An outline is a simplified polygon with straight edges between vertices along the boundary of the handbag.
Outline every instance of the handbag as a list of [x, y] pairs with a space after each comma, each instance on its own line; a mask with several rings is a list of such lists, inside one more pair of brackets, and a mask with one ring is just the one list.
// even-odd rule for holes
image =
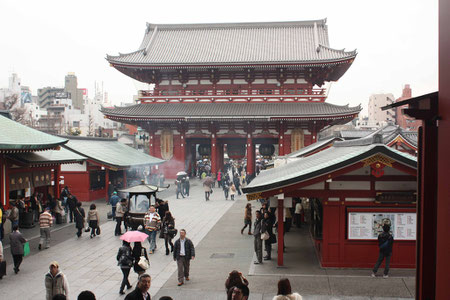
[[96, 235], [100, 235], [101, 234], [101, 230], [99, 226], [97, 226], [96, 231]]
[[30, 249], [29, 242], [26, 242], [24, 245], [24, 256], [28, 256], [30, 253]]
[[172, 238], [177, 235], [178, 231], [176, 228], [170, 228], [169, 230], [168, 228], [168, 233]]
[[261, 240], [267, 240], [271, 237], [270, 236], [268, 232], [263, 232], [265, 233], [261, 234]]
[[143, 253], [141, 251], [141, 255], [138, 263], [139, 267], [140, 267], [145, 270], [146, 270], [150, 267], [150, 263], [149, 262]]

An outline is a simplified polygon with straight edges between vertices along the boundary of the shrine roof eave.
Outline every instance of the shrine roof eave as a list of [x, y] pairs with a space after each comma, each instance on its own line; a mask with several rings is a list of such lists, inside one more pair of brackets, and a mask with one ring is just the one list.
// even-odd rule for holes
[[8, 155], [8, 158], [15, 160], [27, 165], [32, 166], [37, 166], [54, 165], [65, 164], [80, 163], [84, 162], [87, 158], [62, 147], [58, 150], [49, 150], [37, 152], [19, 153]]
[[243, 192], [247, 194], [269, 192], [314, 179], [345, 168], [360, 162], [377, 154], [381, 154], [393, 159], [394, 161], [412, 169], [417, 169], [417, 158], [410, 155], [391, 148], [383, 144], [371, 144], [373, 145], [338, 147], [332, 147], [307, 157], [301, 158], [282, 167], [270, 169], [262, 172], [246, 187], [243, 188]]
[[114, 67], [128, 68], [133, 69], [137, 68], [142, 69], [172, 69], [189, 68], [196, 69], [219, 68], [229, 69], [236, 68], [261, 68], [261, 69], [277, 67], [292, 68], [299, 68], [323, 66], [332, 66], [346, 64], [351, 65], [357, 54], [355, 53], [344, 58], [323, 60], [301, 61], [276, 61], [246, 62], [216, 62], [194, 63], [138, 63], [118, 61], [115, 60], [111, 57], [106, 58], [109, 63]]

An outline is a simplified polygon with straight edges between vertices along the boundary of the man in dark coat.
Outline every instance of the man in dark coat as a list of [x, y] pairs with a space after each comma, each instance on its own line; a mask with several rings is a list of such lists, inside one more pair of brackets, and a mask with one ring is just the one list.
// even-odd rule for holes
[[80, 238], [82, 234], [82, 231], [84, 227], [85, 223], [85, 212], [83, 208], [80, 206], [82, 206], [81, 202], [78, 202], [75, 209], [74, 214], [76, 225], [77, 230], [77, 234], [78, 238]]
[[70, 223], [71, 222], [73, 222], [74, 213], [76, 206], [78, 202], [77, 198], [74, 195], [70, 194], [67, 200], [67, 204], [69, 208]]
[[12, 232], [10, 235], [10, 241], [11, 253], [13, 257], [14, 265], [14, 270], [16, 274], [20, 271], [19, 269], [20, 265], [22, 262], [24, 254], [24, 245], [27, 241], [26, 240], [19, 231], [19, 227], [16, 223], [12, 228]]
[[148, 291], [151, 285], [151, 276], [145, 273], [139, 276], [139, 280], [136, 288], [133, 292], [129, 293], [125, 298], [125, 300], [151, 300], [151, 297]]
[[377, 261], [373, 269], [372, 277], [375, 277], [379, 267], [384, 259], [386, 259], [385, 261], [384, 278], [388, 278], [389, 267], [390, 261], [392, 254], [393, 241], [393, 237], [390, 233], [390, 225], [384, 223], [383, 228], [383, 232], [379, 234], [378, 238], [379, 250], [379, 256]]
[[233, 180], [233, 182], [237, 191], [239, 195], [241, 195], [240, 184], [240, 179], [238, 174], [236, 173], [234, 173]]
[[195, 258], [195, 249], [193, 244], [191, 240], [186, 237], [186, 233], [185, 229], [180, 229], [180, 238], [175, 242], [174, 247], [173, 256], [175, 261], [177, 261], [178, 273], [178, 286], [184, 285], [184, 279], [189, 282], [189, 276], [190, 260]]
[[262, 220], [262, 215], [260, 211], [256, 211], [256, 219], [254, 223], [254, 233], [253, 231], [254, 239], [254, 250], [256, 254], [258, 260], [253, 263], [255, 264], [262, 264], [262, 245], [261, 234], [265, 232], [266, 231], [265, 224]]

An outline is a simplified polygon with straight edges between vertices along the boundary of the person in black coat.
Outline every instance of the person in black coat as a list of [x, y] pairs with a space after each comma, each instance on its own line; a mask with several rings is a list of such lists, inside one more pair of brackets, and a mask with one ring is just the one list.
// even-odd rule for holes
[[139, 275], [142, 275], [144, 272], [145, 274], [145, 269], [139, 266], [140, 257], [143, 256], [148, 260], [149, 260], [145, 247], [142, 247], [142, 246], [141, 242], [135, 242], [132, 250], [132, 254], [134, 259], [134, 264], [133, 268], [135, 272]]
[[78, 202], [74, 211], [74, 216], [76, 224], [75, 223], [77, 230], [77, 234], [78, 238], [80, 238], [82, 234], [82, 231], [84, 227], [85, 223], [85, 212], [83, 208], [80, 206], [82, 206], [81, 202]]
[[264, 239], [264, 243], [266, 254], [266, 255], [263, 260], [271, 260], [271, 248], [273, 243], [276, 243], [276, 237], [274, 233], [273, 232], [273, 224], [274, 224], [272, 219], [270, 216], [269, 212], [265, 212], [263, 220], [266, 231], [269, 235], [269, 239], [265, 240]]
[[383, 278], [388, 278], [389, 267], [390, 261], [392, 254], [393, 241], [394, 241], [393, 237], [390, 233], [390, 224], [383, 224], [383, 232], [379, 234], [378, 238], [379, 252], [379, 256], [377, 261], [373, 269], [372, 277], [375, 277], [379, 267], [385, 258], [385, 266]]
[[186, 233], [185, 229], [180, 229], [180, 238], [175, 242], [174, 246], [173, 257], [176, 262], [177, 260], [178, 274], [178, 286], [184, 285], [184, 279], [189, 282], [189, 276], [190, 260], [195, 258], [195, 249], [193, 244], [191, 240], [186, 237]]
[[67, 205], [69, 209], [70, 222], [72, 223], [73, 222], [74, 212], [76, 208], [78, 201], [76, 197], [74, 195], [70, 194], [69, 195], [67, 201]]
[[125, 300], [151, 300], [151, 297], [148, 291], [151, 285], [151, 277], [150, 275], [145, 273], [139, 276], [139, 280], [136, 289], [125, 297]]
[[134, 259], [132, 254], [132, 250], [129, 242], [125, 241], [123, 241], [123, 245], [119, 248], [118, 253], [116, 258], [123, 274], [123, 277], [119, 292], [121, 295], [125, 294], [124, 291], [126, 285], [128, 290], [132, 287], [128, 279], [131, 267], [133, 266]]

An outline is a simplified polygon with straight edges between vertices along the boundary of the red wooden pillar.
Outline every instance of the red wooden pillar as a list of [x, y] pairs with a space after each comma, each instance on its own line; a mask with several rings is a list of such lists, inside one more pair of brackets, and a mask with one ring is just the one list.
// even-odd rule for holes
[[284, 247], [284, 194], [280, 194], [282, 195], [278, 195], [278, 204], [277, 208], [278, 220], [278, 252], [277, 263], [279, 267], [284, 265], [284, 252], [283, 254]]
[[284, 144], [285, 135], [284, 137], [285, 130], [285, 127], [282, 120], [279, 124], [278, 141], [278, 154], [279, 156], [283, 156], [285, 155], [284, 146], [285, 142]]
[[155, 136], [155, 131], [150, 131], [149, 134], [149, 155], [153, 156], [157, 156], [155, 154], [154, 146]]
[[213, 130], [211, 137], [211, 172], [212, 174], [216, 174], [217, 172], [217, 139], [216, 134]]
[[[106, 167], [105, 169], [105, 201], [108, 202], [109, 200], [109, 196], [111, 195], [108, 195], [109, 185], [109, 171]], [[87, 200], [89, 201], [92, 199]]]
[[182, 161], [183, 165], [183, 171], [186, 171], [186, 147], [185, 132], [184, 130], [180, 130], [180, 157]]
[[55, 199], [59, 199], [60, 197], [60, 190], [61, 192], [60, 185], [60, 165], [57, 165], [54, 170], [54, 193]]
[[127, 175], [126, 171], [128, 170], [124, 169], [123, 172], [123, 188], [127, 188]]
[[247, 142], [246, 146], [247, 150], [247, 175], [253, 175], [255, 172], [255, 161], [254, 150], [254, 146], [251, 133], [248, 133], [247, 136]]

